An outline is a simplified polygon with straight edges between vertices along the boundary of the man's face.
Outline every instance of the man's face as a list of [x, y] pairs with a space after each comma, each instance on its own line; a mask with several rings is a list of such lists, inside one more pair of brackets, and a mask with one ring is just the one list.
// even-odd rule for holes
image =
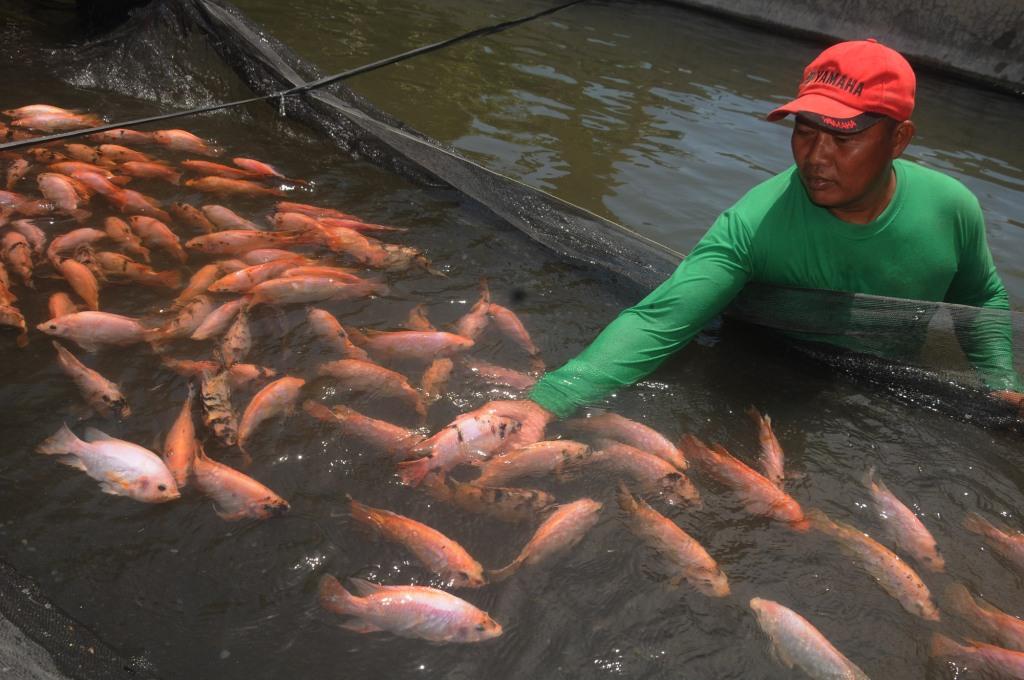
[[901, 123], [885, 119], [865, 130], [851, 134], [842, 134], [822, 129], [798, 116], [792, 133], [791, 146], [798, 172], [812, 202], [834, 211], [851, 211], [870, 210], [886, 191], [890, 177], [891, 161], [900, 155], [910, 140], [903, 126], [909, 126], [912, 135], [912, 126], [909, 122]]

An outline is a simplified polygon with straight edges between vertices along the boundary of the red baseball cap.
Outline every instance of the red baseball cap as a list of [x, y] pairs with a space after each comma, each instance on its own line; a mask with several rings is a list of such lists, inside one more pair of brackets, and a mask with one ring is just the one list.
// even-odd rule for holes
[[885, 117], [901, 121], [909, 119], [914, 108], [916, 78], [912, 68], [903, 56], [896, 51], [879, 43], [874, 39], [842, 42], [826, 49], [805, 68], [796, 98], [768, 114], [767, 119], [771, 121], [780, 119], [791, 113], [808, 118], [820, 126], [840, 132], [852, 133], [864, 130]]

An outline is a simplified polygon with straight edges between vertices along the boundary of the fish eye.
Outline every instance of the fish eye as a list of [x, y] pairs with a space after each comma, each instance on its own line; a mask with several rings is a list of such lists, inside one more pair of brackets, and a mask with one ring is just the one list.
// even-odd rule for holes
[[57, 329], [57, 325], [55, 324], [50, 324], [49, 328], [51, 329], [49, 330], [55, 330]]
[[476, 630], [482, 632], [486, 630], [486, 628], [485, 624], [481, 623], [476, 625]]
[[167, 490], [167, 486], [163, 484], [161, 484], [157, 487], [159, 491], [165, 491]]

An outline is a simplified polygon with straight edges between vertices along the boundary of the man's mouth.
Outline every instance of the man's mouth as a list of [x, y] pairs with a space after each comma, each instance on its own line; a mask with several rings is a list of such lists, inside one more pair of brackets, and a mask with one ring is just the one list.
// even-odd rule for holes
[[828, 179], [820, 177], [807, 177], [805, 180], [805, 185], [809, 190], [820, 191], [832, 186], [834, 182]]

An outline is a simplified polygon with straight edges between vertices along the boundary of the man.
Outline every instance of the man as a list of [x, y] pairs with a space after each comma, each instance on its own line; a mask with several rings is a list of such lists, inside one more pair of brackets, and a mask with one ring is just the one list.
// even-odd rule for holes
[[[796, 99], [769, 113], [768, 121], [795, 115], [791, 144], [795, 165], [752, 189], [732, 207], [722, 213], [671, 277], [642, 301], [621, 313], [581, 354], [539, 381], [528, 397], [545, 410], [537, 410], [539, 420], [567, 416], [577, 408], [648, 375], [723, 310], [749, 281], [951, 303], [1002, 310], [1009, 309], [1007, 292], [997, 274], [986, 241], [983, 216], [976, 197], [955, 179], [899, 158], [914, 136], [913, 112], [916, 81], [911, 65], [897, 52], [872, 40], [843, 42], [825, 50], [805, 69]], [[988, 329], [987, 345], [970, 356], [985, 383], [1011, 401], [1020, 402], [1019, 383], [1013, 368], [1008, 325]]]

